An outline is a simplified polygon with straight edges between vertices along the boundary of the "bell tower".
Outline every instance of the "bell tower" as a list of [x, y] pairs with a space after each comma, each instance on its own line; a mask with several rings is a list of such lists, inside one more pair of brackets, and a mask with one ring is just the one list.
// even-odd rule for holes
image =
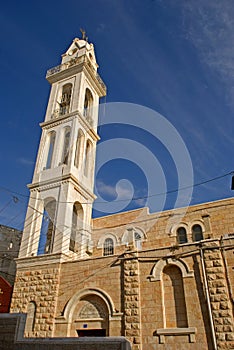
[[97, 72], [97, 64], [93, 45], [85, 40], [76, 38], [62, 57], [61, 64], [47, 71], [46, 78], [51, 85], [51, 89], [45, 119], [40, 125], [42, 129], [42, 133], [32, 183], [28, 186], [30, 190], [30, 196], [23, 235], [19, 258], [25, 258], [40, 255], [62, 253], [72, 258], [85, 258], [90, 254], [92, 247], [91, 220], [92, 204], [95, 197], [93, 192], [96, 143], [99, 139], [97, 132], [99, 98], [106, 95], [106, 87]]

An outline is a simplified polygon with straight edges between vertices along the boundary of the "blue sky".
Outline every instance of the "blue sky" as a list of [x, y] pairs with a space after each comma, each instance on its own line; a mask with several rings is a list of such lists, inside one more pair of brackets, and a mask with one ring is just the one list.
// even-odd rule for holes
[[[138, 104], [157, 112], [173, 125], [184, 142], [191, 159], [194, 171], [193, 183], [199, 183], [222, 175], [234, 170], [233, 153], [234, 71], [234, 3], [229, 0], [177, 0], [124, 0], [68, 1], [39, 1], [17, 1], [5, 2], [1, 5], [0, 20], [1, 121], [0, 140], [0, 155], [1, 165], [0, 186], [24, 195], [25, 197], [16, 194], [19, 201], [13, 200], [13, 192], [0, 191], [0, 223], [21, 228], [27, 202], [28, 191], [26, 186], [31, 180], [40, 134], [39, 122], [43, 121], [50, 87], [45, 78], [46, 70], [60, 63], [60, 58], [75, 37], [80, 37], [80, 27], [85, 28], [90, 42], [94, 43], [99, 66], [99, 72], [108, 87], [107, 98], [102, 103], [120, 102]], [[122, 211], [150, 204], [144, 197], [151, 196], [151, 211], [157, 210], [158, 196], [153, 195], [178, 188], [178, 168], [175, 160], [163, 142], [143, 128], [117, 124], [102, 125], [99, 132], [103, 142], [117, 138], [135, 141], [147, 148], [155, 157], [158, 167], [141, 168], [134, 156], [134, 161], [119, 158], [106, 162], [97, 174], [96, 187], [105, 200], [110, 201], [117, 198], [123, 201]], [[233, 196], [230, 187], [231, 175], [194, 188], [190, 204], [200, 203]], [[164, 209], [175, 207], [177, 193], [164, 195]], [[151, 188], [148, 179], [148, 173], [155, 175], [155, 185]], [[105, 210], [101, 213], [95, 210], [94, 215], [105, 215]], [[104, 115], [105, 123], [108, 124], [108, 115]], [[190, 179], [180, 186], [187, 186]], [[131, 196], [138, 199], [130, 202]]]

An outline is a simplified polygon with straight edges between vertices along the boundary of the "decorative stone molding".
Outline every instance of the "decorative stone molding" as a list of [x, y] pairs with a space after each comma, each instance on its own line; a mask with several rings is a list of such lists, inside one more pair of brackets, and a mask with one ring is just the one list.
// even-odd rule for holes
[[90, 295], [94, 295], [100, 297], [103, 301], [107, 307], [109, 315], [109, 319], [112, 319], [116, 317], [114, 316], [120, 316], [120, 313], [115, 311], [114, 303], [108, 294], [102, 290], [98, 289], [91, 288], [89, 289], [85, 289], [76, 293], [69, 301], [66, 305], [63, 314], [64, 319], [68, 321], [66, 322], [71, 322], [72, 317], [74, 310], [81, 298]]
[[99, 240], [97, 246], [97, 248], [103, 248], [104, 241], [109, 238], [111, 238], [113, 240], [114, 246], [115, 248], [118, 244], [118, 241], [117, 236], [112, 233], [105, 233]]
[[153, 268], [151, 275], [148, 276], [151, 282], [156, 281], [160, 281], [162, 272], [165, 266], [170, 265], [176, 265], [181, 271], [183, 279], [184, 278], [194, 277], [194, 272], [189, 270], [188, 266], [187, 265], [184, 261], [180, 260], [177, 260], [170, 258], [167, 259], [158, 261]]
[[64, 123], [64, 121], [68, 122], [73, 120], [75, 117], [77, 113], [76, 110], [75, 112], [69, 113], [64, 116], [64, 115], [61, 116], [55, 119], [52, 119], [48, 121], [40, 123], [39, 125], [44, 129], [47, 129], [55, 127]]
[[32, 267], [40, 267], [46, 265], [60, 264], [63, 262], [68, 260], [69, 256], [63, 253], [56, 253], [52, 254], [45, 254], [37, 256], [32, 256], [20, 258], [16, 258], [17, 269], [22, 269], [27, 270], [29, 266]]
[[177, 229], [180, 227], [186, 228], [185, 229], [188, 234], [188, 224], [184, 222], [179, 222], [179, 223], [172, 225], [172, 226], [169, 232], [169, 236], [172, 237], [177, 237]]
[[195, 342], [195, 335], [197, 331], [198, 330], [194, 327], [190, 327], [188, 328], [165, 328], [157, 329], [155, 333], [155, 334], [159, 336], [159, 342], [160, 344], [164, 344], [165, 342], [165, 336], [169, 336], [188, 335], [190, 344]]

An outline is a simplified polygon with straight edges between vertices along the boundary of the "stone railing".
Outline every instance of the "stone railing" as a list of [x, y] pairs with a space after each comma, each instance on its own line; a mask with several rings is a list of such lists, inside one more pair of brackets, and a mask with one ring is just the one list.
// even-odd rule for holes
[[46, 78], [47, 78], [64, 70], [69, 68], [83, 63], [87, 65], [87, 67], [89, 67], [99, 83], [105, 91], [106, 93], [106, 86], [100, 76], [92, 65], [87, 56], [82, 56], [80, 57], [74, 58], [67, 62], [52, 68], [48, 70], [46, 74]]

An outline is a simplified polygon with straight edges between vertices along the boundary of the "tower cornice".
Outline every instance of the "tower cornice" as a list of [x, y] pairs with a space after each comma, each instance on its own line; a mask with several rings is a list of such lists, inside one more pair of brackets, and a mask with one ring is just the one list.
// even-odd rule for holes
[[92, 80], [94, 84], [99, 97], [102, 97], [106, 95], [106, 86], [100, 76], [92, 66], [87, 56], [80, 56], [82, 57], [74, 58], [67, 62], [52, 68], [48, 70], [46, 74], [46, 78], [50, 84], [52, 84], [56, 82], [66, 78], [83, 70], [86, 70], [86, 75], [90, 77]]
[[79, 111], [75, 111], [73, 112], [68, 114], [63, 116], [63, 115], [56, 118], [57, 119], [52, 119], [48, 121], [43, 122], [39, 124], [42, 129], [48, 129], [53, 128], [56, 126], [63, 124], [65, 121], [68, 122], [78, 117], [81, 125], [82, 125], [84, 129], [90, 136], [90, 137], [96, 141], [99, 141], [100, 139], [99, 135], [97, 134], [91, 126], [89, 122], [83, 117]]
[[82, 194], [85, 198], [85, 199], [90, 200], [90, 199], [94, 200], [98, 197], [86, 188], [83, 184], [81, 185], [77, 179], [71, 174], [67, 174], [61, 176], [61, 177], [39, 182], [33, 183], [27, 185], [31, 192], [36, 190], [40, 192], [43, 191], [60, 186], [60, 185], [65, 183], [69, 183], [69, 182], [73, 184], [75, 190]]

